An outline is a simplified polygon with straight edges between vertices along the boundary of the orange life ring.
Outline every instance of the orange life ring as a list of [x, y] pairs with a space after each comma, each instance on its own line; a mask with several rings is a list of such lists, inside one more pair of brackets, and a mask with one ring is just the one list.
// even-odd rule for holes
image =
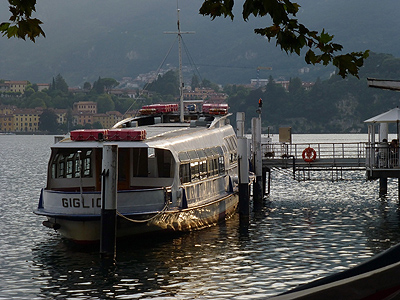
[[316, 152], [313, 148], [309, 147], [305, 149], [304, 149], [302, 153], [302, 157], [305, 162], [313, 162], [316, 158]]

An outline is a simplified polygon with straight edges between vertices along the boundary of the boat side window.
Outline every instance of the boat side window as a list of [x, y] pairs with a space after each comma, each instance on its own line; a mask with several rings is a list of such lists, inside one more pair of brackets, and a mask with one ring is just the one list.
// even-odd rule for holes
[[228, 149], [229, 155], [229, 160], [230, 162], [234, 162], [237, 161], [237, 153], [236, 148], [237, 150], [237, 144], [236, 140], [234, 136], [229, 136], [225, 138], [224, 138]]
[[173, 177], [171, 174], [171, 167], [173, 159], [171, 152], [167, 150], [161, 149], [155, 149], [155, 155], [157, 160], [158, 176], [166, 178]]
[[180, 180], [182, 184], [185, 183], [187, 183], [191, 181], [190, 168], [190, 164], [188, 163], [182, 163], [180, 166]]
[[133, 148], [133, 157], [132, 161], [133, 167], [132, 169], [133, 173], [133, 177], [148, 177], [148, 153], [147, 148]]
[[207, 164], [205, 159], [200, 161], [199, 162], [199, 173], [200, 177], [198, 178], [203, 179], [207, 177]]
[[76, 161], [75, 159], [75, 165], [74, 167], [75, 173], [74, 177], [77, 178], [81, 177], [80, 176], [81, 168], [81, 160], [77, 159]]
[[213, 176], [218, 175], [218, 159], [214, 157], [210, 157], [212, 158], [208, 158], [207, 163], [207, 169], [208, 175], [209, 177]]
[[51, 168], [51, 178], [56, 178], [57, 176], [57, 163], [59, 154], [56, 154], [53, 160], [52, 159]]
[[200, 175], [199, 174], [199, 161], [192, 161], [191, 163], [190, 161], [191, 177], [191, 181], [195, 181], [199, 180]]
[[73, 176], [73, 167], [74, 157], [74, 153], [70, 153], [67, 157], [66, 162], [66, 178], [72, 178]]
[[84, 152], [83, 161], [83, 177], [91, 177], [92, 175], [92, 157], [91, 159], [92, 150], [88, 150]]
[[219, 174], [224, 174], [225, 172], [225, 165], [224, 158], [225, 157], [221, 156], [218, 158]]
[[58, 156], [58, 164], [57, 177], [59, 178], [63, 178], [65, 174], [64, 175], [65, 169], [65, 162], [64, 157], [65, 159], [64, 154], [63, 156], [62, 154]]

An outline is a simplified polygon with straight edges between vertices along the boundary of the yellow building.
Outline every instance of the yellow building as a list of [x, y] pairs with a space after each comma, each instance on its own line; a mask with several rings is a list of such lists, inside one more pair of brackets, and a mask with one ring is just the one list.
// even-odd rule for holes
[[81, 101], [73, 104], [73, 109], [74, 113], [81, 114], [96, 114], [97, 112], [97, 104], [96, 102], [88, 101]]
[[35, 132], [39, 130], [39, 121], [42, 110], [28, 109], [19, 109], [21, 110], [16, 110], [13, 115], [13, 119], [14, 127], [13, 131], [20, 132]]
[[74, 118], [74, 125], [80, 125], [84, 126], [87, 124], [93, 124], [93, 114], [91, 113], [79, 112], [73, 116]]
[[97, 114], [93, 116], [93, 121], [94, 123], [97, 122], [101, 123], [103, 128], [111, 128], [113, 125], [122, 120], [122, 115], [120, 112], [116, 111], [110, 111], [104, 114]]
[[24, 94], [26, 86], [28, 85], [28, 81], [5, 81], [5, 83], [9, 84], [9, 91], [14, 92], [18, 92], [22, 94]]
[[54, 109], [54, 112], [57, 116], [57, 122], [58, 124], [62, 124], [67, 123], [67, 111], [69, 110], [65, 109]]
[[3, 132], [13, 132], [14, 130], [13, 114], [14, 112], [17, 108], [16, 106], [8, 106], [10, 105], [4, 106], [5, 105], [1, 106], [0, 107], [0, 131]]
[[3, 132], [12, 132], [14, 131], [13, 122], [13, 115], [7, 114], [0, 114], [0, 131]]

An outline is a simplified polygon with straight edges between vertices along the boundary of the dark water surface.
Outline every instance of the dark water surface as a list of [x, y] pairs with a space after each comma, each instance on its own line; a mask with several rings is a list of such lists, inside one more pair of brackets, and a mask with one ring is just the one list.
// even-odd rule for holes
[[[141, 238], [117, 244], [117, 266], [110, 271], [101, 266], [97, 247], [80, 248], [62, 239], [57, 233], [42, 226], [43, 218], [31, 213], [38, 201], [40, 189], [44, 186], [47, 162], [53, 140], [53, 136], [0, 136], [0, 299], [238, 299], [261, 299], [285, 291], [298, 285], [345, 269], [360, 263], [400, 241], [400, 222], [397, 200], [397, 181], [389, 181], [389, 193], [385, 199], [378, 198], [378, 182], [366, 182], [363, 172], [346, 173], [346, 177], [354, 180], [335, 182], [295, 182], [285, 173], [273, 172], [272, 192], [265, 204], [264, 210], [252, 216], [248, 228], [240, 227], [238, 215], [218, 226], [196, 232], [174, 236]], [[323, 136], [330, 141], [334, 139], [346, 140], [365, 139], [365, 135]], [[321, 136], [297, 136], [299, 140], [317, 141]]]

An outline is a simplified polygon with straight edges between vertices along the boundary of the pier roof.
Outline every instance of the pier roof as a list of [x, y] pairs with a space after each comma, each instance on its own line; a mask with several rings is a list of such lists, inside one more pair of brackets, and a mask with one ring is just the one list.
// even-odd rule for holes
[[364, 121], [366, 123], [395, 123], [400, 121], [400, 109], [397, 107], [371, 118]]

